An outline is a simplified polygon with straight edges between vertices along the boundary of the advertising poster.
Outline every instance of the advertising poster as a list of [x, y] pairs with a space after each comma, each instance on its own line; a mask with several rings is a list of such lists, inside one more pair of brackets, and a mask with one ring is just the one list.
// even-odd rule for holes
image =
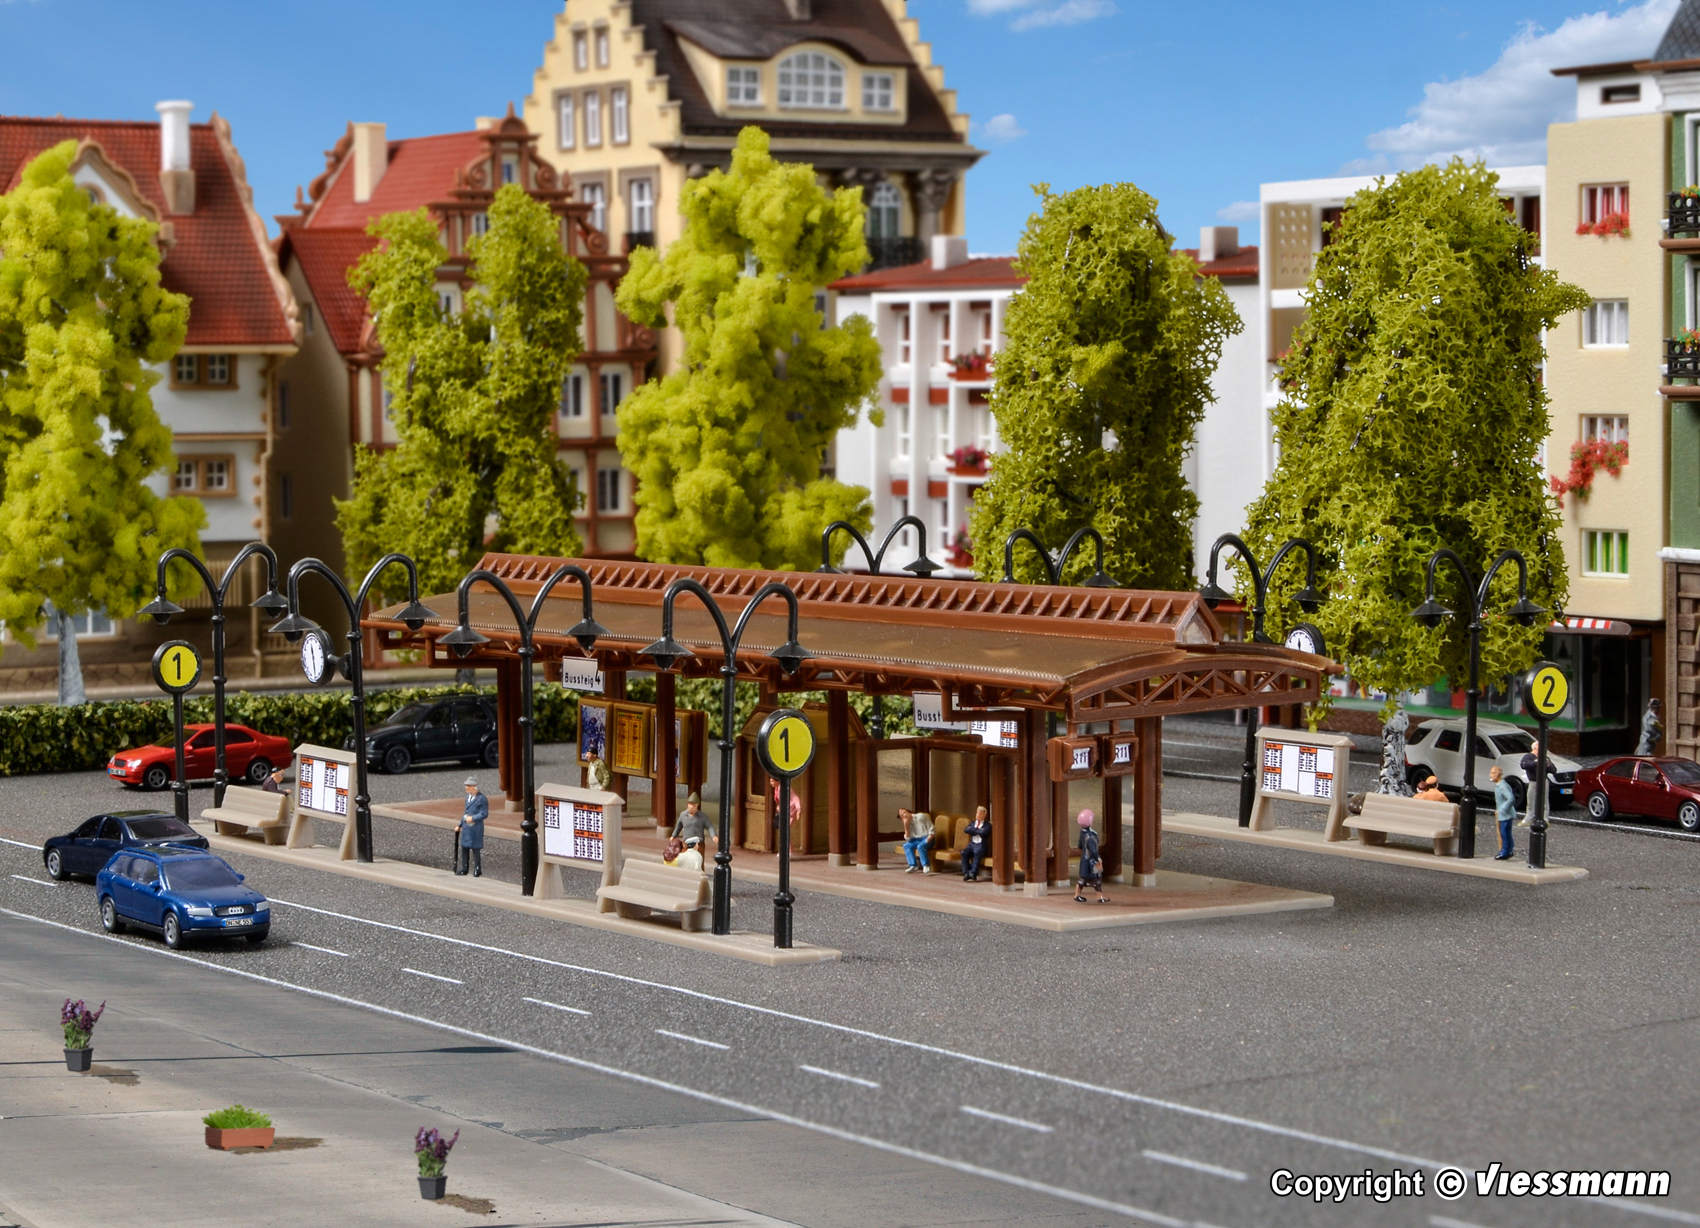
[[580, 765], [588, 765], [588, 757], [593, 752], [602, 759], [608, 760], [608, 729], [611, 704], [581, 699], [579, 706], [579, 735], [578, 758]]

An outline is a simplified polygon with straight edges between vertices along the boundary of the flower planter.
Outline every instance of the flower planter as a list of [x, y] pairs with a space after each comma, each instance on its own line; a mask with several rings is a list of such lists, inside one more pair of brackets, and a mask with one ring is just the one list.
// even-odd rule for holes
[[228, 1150], [240, 1147], [270, 1148], [275, 1138], [275, 1127], [253, 1128], [218, 1128], [209, 1126], [205, 1128], [206, 1145], [211, 1149]]
[[988, 381], [991, 377], [990, 370], [982, 368], [978, 370], [971, 369], [952, 368], [950, 372], [950, 378], [962, 381]]
[[987, 469], [983, 466], [950, 466], [949, 471], [952, 475], [968, 477], [987, 477]]
[[421, 1197], [426, 1200], [441, 1200], [446, 1194], [446, 1174], [433, 1177], [419, 1176], [418, 1180]]
[[63, 1050], [67, 1068], [71, 1072], [86, 1072], [90, 1070], [92, 1059], [92, 1046], [79, 1049], [73, 1049], [67, 1048]]

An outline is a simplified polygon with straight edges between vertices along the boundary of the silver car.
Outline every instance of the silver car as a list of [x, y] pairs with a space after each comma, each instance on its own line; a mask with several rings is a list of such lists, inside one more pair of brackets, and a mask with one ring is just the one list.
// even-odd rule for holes
[[[1463, 786], [1465, 719], [1429, 720], [1408, 735], [1406, 753], [1407, 779], [1417, 785], [1430, 774], [1437, 777], [1441, 788], [1457, 794]], [[1519, 809], [1526, 807], [1528, 780], [1519, 762], [1532, 748], [1534, 734], [1508, 722], [1477, 719], [1475, 786], [1478, 795], [1492, 795], [1488, 769], [1497, 764], [1517, 795]], [[1555, 810], [1569, 807], [1576, 799], [1576, 774], [1579, 764], [1548, 751], [1549, 806]]]

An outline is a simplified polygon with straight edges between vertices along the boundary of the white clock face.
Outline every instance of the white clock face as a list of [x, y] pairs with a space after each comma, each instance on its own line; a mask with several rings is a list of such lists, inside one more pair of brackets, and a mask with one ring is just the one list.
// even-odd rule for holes
[[301, 662], [304, 673], [308, 680], [316, 684], [322, 682], [327, 672], [327, 655], [322, 637], [315, 634], [309, 634], [302, 640], [301, 651]]
[[1324, 655], [1320, 635], [1309, 624], [1301, 624], [1291, 629], [1285, 641], [1285, 646], [1291, 649], [1317, 655]]

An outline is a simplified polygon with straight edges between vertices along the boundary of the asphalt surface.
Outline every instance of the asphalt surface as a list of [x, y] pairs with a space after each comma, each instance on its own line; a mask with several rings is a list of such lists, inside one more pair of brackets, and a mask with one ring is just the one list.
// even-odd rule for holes
[[[1555, 826], [1549, 859], [1590, 868], [1583, 883], [1535, 888], [1187, 837], [1165, 838], [1163, 867], [1334, 894], [1331, 910], [1060, 935], [805, 893], [797, 901], [797, 938], [843, 949], [840, 963], [769, 969], [239, 856], [231, 858], [276, 903], [271, 941], [192, 950], [198, 964], [590, 1071], [1047, 1195], [1102, 1222], [1232, 1225], [1274, 1224], [1601, 1225], [1700, 1221], [1700, 1162], [1692, 1157], [1696, 975], [1682, 951], [1696, 940], [1700, 849], [1614, 830]], [[13, 957], [15, 927], [52, 922], [89, 935], [99, 930], [89, 885], [45, 883], [35, 843], [120, 800], [97, 773], [0, 781], [0, 881], [0, 968]], [[1671, 1196], [1612, 1201], [1465, 1195], [1319, 1204], [1270, 1192], [1273, 1171], [1320, 1175], [1488, 1167], [1516, 1170], [1670, 1170]], [[1166, 807], [1233, 814], [1241, 740], [1232, 729], [1176, 721], [1165, 738]], [[380, 854], [448, 866], [448, 833], [379, 820], [373, 834]], [[452, 795], [465, 768], [373, 778], [376, 799]], [[733, 924], [764, 929], [772, 889], [738, 887]], [[492, 840], [485, 872], [517, 878], [517, 848]], [[563, 773], [568, 748], [543, 748], [540, 779]], [[130, 937], [107, 941], [157, 960], [158, 939]], [[922, 1182], [911, 1189], [918, 1209], [943, 1196]], [[893, 1211], [861, 1222], [920, 1222]], [[827, 1223], [791, 1206], [782, 1218]]]

